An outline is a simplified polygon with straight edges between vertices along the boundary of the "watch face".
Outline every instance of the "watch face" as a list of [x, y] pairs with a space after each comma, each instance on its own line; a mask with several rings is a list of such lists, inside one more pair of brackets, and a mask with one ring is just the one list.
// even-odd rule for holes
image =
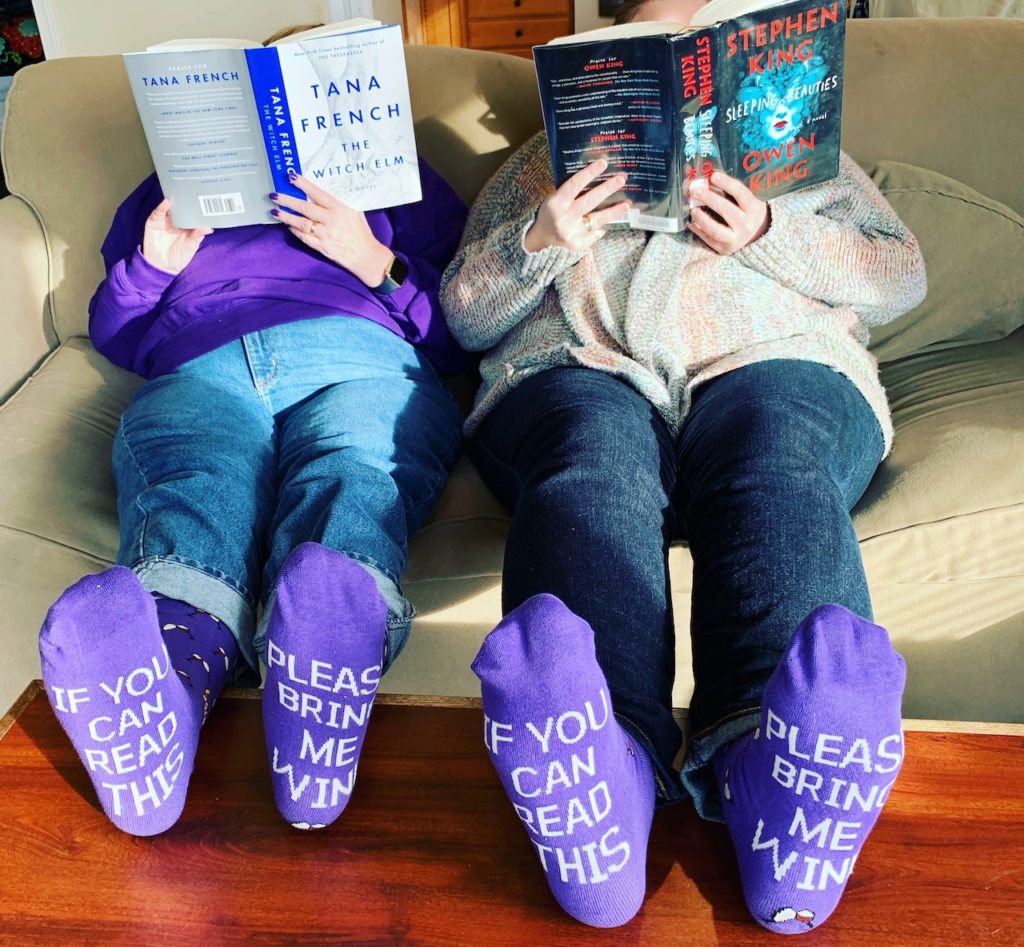
[[393, 290], [401, 287], [404, 283], [408, 273], [408, 267], [405, 261], [395, 256], [392, 262], [386, 281], [392, 284]]

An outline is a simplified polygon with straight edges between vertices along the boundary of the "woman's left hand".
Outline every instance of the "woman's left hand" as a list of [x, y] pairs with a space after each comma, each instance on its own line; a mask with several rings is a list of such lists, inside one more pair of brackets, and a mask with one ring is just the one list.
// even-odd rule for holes
[[[770, 227], [770, 211], [767, 203], [757, 197], [740, 181], [720, 171], [711, 174], [710, 186], [699, 191], [700, 199], [705, 207], [692, 207], [688, 229], [719, 254], [730, 255], [752, 243], [764, 234]], [[721, 217], [721, 221], [716, 220], [705, 208], [712, 210]]]
[[393, 255], [391, 250], [374, 236], [363, 212], [357, 211], [301, 175], [290, 178], [291, 182], [308, 196], [308, 201], [281, 194], [271, 194], [270, 199], [280, 206], [272, 211], [273, 215], [285, 224], [298, 239], [333, 262], [349, 271], [370, 288], [380, 285]]

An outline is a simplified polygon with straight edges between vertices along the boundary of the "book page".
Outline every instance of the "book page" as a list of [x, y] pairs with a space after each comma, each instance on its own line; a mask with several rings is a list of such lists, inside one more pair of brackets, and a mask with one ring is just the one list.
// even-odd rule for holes
[[368, 18], [353, 18], [346, 20], [324, 25], [288, 35], [270, 44], [272, 46], [278, 46], [293, 42], [306, 41], [384, 25], [379, 20]]
[[210, 38], [198, 37], [196, 38], [181, 38], [165, 41], [158, 44], [147, 46], [146, 52], [190, 51], [217, 49], [248, 48], [261, 45], [257, 41], [234, 38]]
[[691, 19], [690, 26], [694, 27], [711, 25], [717, 22], [781, 5], [790, 0], [711, 0], [697, 11]]
[[683, 23], [671, 21], [638, 21], [605, 27], [554, 38], [544, 45], [552, 46], [577, 43], [605, 41], [642, 36], [673, 34], [685, 28]]
[[222, 226], [272, 222], [268, 194], [272, 190], [259, 123], [246, 68], [246, 50], [224, 48], [194, 51], [181, 50], [126, 54], [123, 59], [163, 192], [172, 199], [172, 218], [177, 227]]

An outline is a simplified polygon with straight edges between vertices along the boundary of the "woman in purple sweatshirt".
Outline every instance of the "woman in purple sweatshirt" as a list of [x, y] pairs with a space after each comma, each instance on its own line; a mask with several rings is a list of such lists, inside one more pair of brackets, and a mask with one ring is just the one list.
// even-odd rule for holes
[[97, 349], [114, 363], [147, 378], [121, 419], [112, 451], [121, 530], [117, 566], [72, 585], [50, 609], [39, 640], [49, 699], [88, 770], [105, 811], [118, 827], [135, 835], [154, 835], [172, 826], [181, 814], [201, 726], [227, 680], [254, 684], [265, 665], [264, 723], [275, 797], [283, 818], [300, 828], [324, 827], [338, 817], [351, 794], [365, 729], [379, 678], [405, 645], [414, 611], [400, 589], [408, 541], [436, 500], [461, 446], [461, 414], [438, 377], [461, 368], [462, 354], [446, 330], [438, 302], [439, 276], [457, 248], [466, 208], [441, 178], [421, 161], [422, 201], [369, 213], [357, 212], [304, 178], [293, 179], [308, 200], [272, 194], [279, 225], [183, 230], [173, 226], [173, 208], [151, 176], [119, 208], [102, 250], [108, 273], [90, 303], [90, 334]]

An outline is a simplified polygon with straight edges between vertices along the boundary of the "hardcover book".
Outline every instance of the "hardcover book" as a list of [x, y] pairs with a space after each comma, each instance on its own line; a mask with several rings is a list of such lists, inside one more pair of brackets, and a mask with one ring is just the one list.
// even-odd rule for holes
[[268, 47], [232, 40], [177, 40], [124, 56], [128, 76], [163, 192], [172, 199], [172, 216], [178, 227], [224, 227], [273, 222], [269, 192], [306, 196], [289, 182], [289, 171], [299, 172], [357, 210], [372, 210], [418, 201], [421, 193], [401, 27], [370, 20], [352, 20], [292, 35]]
[[743, 181], [757, 197], [765, 199], [836, 177], [839, 162], [846, 3], [793, 0], [710, 0], [687, 26], [662, 22], [643, 22], [600, 29], [558, 39], [533, 49], [556, 186], [597, 158], [608, 159], [607, 177], [623, 171], [628, 185], [611, 202], [627, 198], [633, 203], [627, 223], [634, 228], [675, 232], [685, 227], [690, 199], [699, 204], [700, 189], [717, 168]]

